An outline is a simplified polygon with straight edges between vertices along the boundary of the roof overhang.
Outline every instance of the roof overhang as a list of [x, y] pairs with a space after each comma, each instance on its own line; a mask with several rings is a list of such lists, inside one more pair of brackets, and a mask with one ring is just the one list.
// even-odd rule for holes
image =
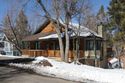
[[54, 33], [55, 32], [50, 32], [48, 33], [39, 33], [34, 35], [28, 36], [22, 40], [25, 41], [39, 41], [40, 36], [41, 37], [44, 37], [49, 36], [49, 35]]

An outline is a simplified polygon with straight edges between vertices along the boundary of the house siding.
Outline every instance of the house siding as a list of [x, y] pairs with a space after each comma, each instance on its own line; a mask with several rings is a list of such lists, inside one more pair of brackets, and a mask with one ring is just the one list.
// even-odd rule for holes
[[1, 31], [0, 32], [0, 43], [3, 44], [3, 47], [0, 47], [0, 53], [6, 52], [4, 53], [7, 55], [13, 55], [13, 44], [9, 42], [5, 34]]
[[[59, 45], [58, 38], [51, 38], [49, 39], [40, 39], [42, 40], [38, 39], [40, 40], [29, 41], [30, 43], [30, 48], [28, 48], [22, 49], [23, 56], [24, 55], [26, 55], [35, 57], [39, 56], [50, 57], [57, 57], [61, 58], [60, 54]], [[96, 58], [95, 55], [96, 54], [99, 56], [99, 59], [98, 60], [100, 61], [100, 57], [102, 56], [103, 56], [102, 51], [104, 49], [100, 48], [97, 51], [96, 49], [96, 53], [95, 53], [94, 49], [86, 49], [87, 45], [86, 47], [87, 41], [85, 40], [93, 40], [93, 42], [95, 37], [93, 36], [87, 36], [85, 37], [79, 36], [80, 41], [79, 42], [78, 47], [79, 45], [79, 49], [78, 54], [79, 54], [78, 58], [83, 61], [86, 63], [84, 64], [88, 64], [90, 63], [91, 65], [95, 65], [94, 61], [95, 62], [94, 58], [95, 59]], [[73, 43], [73, 38], [76, 40], [76, 39], [77, 38], [73, 37], [71, 39], [70, 37], [70, 45], [69, 49], [68, 54], [69, 59], [72, 60], [75, 58], [73, 57], [77, 55], [76, 53], [76, 43], [74, 48], [73, 44], [74, 42]], [[39, 33], [34, 33], [36, 34], [43, 33], [56, 32], [55, 29], [54, 25], [50, 22], [46, 27], [42, 28], [41, 32], [40, 30]], [[97, 41], [99, 40], [102, 44], [102, 38], [97, 37], [96, 40]], [[39, 46], [39, 48], [35, 48], [37, 47], [35, 46], [38, 41], [39, 43], [40, 48]], [[65, 44], [65, 38], [64, 36], [63, 44]], [[99, 62], [96, 64], [100, 64], [101, 63]], [[74, 49], [75, 47], [75, 50], [72, 49]], [[63, 32], [63, 29], [62, 30]]]
[[45, 27], [47, 28], [45, 28], [40, 32], [43, 33], [52, 32], [56, 32], [55, 29], [55, 28], [51, 22]]

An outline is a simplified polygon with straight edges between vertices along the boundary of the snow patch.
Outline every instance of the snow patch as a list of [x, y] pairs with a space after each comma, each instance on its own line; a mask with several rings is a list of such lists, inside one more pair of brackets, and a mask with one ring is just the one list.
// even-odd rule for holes
[[117, 58], [114, 58], [109, 61], [111, 64], [119, 61]]
[[[61, 78], [69, 80], [78, 81], [82, 82], [93, 81], [101, 83], [124, 83], [125, 81], [125, 70], [121, 69], [104, 69], [90, 66], [84, 65], [78, 65], [71, 63], [71, 64], [63, 62], [58, 62], [54, 60], [42, 57], [37, 57], [33, 63], [31, 64], [18, 64], [12, 63], [9, 65], [14, 66], [26, 69], [31, 69], [35, 72], [39, 74], [55, 77]], [[35, 65], [35, 63], [39, 63], [42, 60], [47, 60], [54, 66], [52, 67], [47, 66], [45, 67], [41, 65], [42, 66]]]
[[0, 54], [1, 57], [10, 57], [21, 58], [23, 56], [19, 56], [7, 55], [2, 55]]
[[25, 55], [20, 56], [8, 55], [1, 55], [0, 53], [0, 57], [3, 57], [8, 58], [6, 57], [11, 58], [29, 58], [29, 56], [23, 56]]

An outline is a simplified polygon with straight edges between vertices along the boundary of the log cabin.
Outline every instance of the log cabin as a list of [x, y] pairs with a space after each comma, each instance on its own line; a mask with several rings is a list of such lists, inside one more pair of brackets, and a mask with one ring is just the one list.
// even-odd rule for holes
[[[101, 64], [104, 64], [104, 60], [103, 45], [103, 38], [95, 32], [83, 26], [80, 27], [79, 31], [79, 35], [76, 36], [75, 33], [78, 29], [78, 25], [76, 24], [73, 25], [75, 26], [71, 26], [70, 24], [69, 31], [70, 43], [68, 55], [69, 59], [69, 61], [73, 62], [74, 56], [76, 56], [76, 52], [74, 44], [74, 40], [75, 42], [76, 38], [79, 38], [79, 43], [78, 48], [79, 46], [78, 54], [77, 56], [80, 62], [85, 64], [95, 66], [95, 61], [97, 61], [96, 65], [99, 66], [101, 66]], [[56, 32], [55, 27], [52, 23], [51, 21], [47, 20], [33, 33], [34, 34], [23, 39], [24, 46], [23, 47], [22, 51], [23, 55], [27, 55], [33, 57], [41, 56], [48, 57], [52, 57], [61, 58], [60, 53], [58, 38], [58, 36]], [[62, 29], [62, 33], [61, 33], [63, 41], [65, 41], [65, 35], [63, 28]], [[59, 24], [63, 27], [64, 24], [62, 23]], [[62, 43], [65, 44], [65, 42]]]

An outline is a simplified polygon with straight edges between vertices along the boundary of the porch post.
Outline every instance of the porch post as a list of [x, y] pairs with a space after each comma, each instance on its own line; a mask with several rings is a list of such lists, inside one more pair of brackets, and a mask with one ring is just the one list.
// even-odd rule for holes
[[55, 42], [53, 42], [53, 44], [54, 56], [55, 58]]
[[97, 61], [96, 50], [96, 36], [94, 34], [94, 52], [95, 58], [94, 56], [95, 60], [95, 66], [97, 66]]
[[83, 57], [85, 61], [85, 65], [86, 63], [86, 52], [85, 54], [86, 50], [87, 44], [86, 46], [87, 42], [86, 44], [86, 38], [84, 38], [84, 50], [83, 48], [84, 53], [84, 57]]

